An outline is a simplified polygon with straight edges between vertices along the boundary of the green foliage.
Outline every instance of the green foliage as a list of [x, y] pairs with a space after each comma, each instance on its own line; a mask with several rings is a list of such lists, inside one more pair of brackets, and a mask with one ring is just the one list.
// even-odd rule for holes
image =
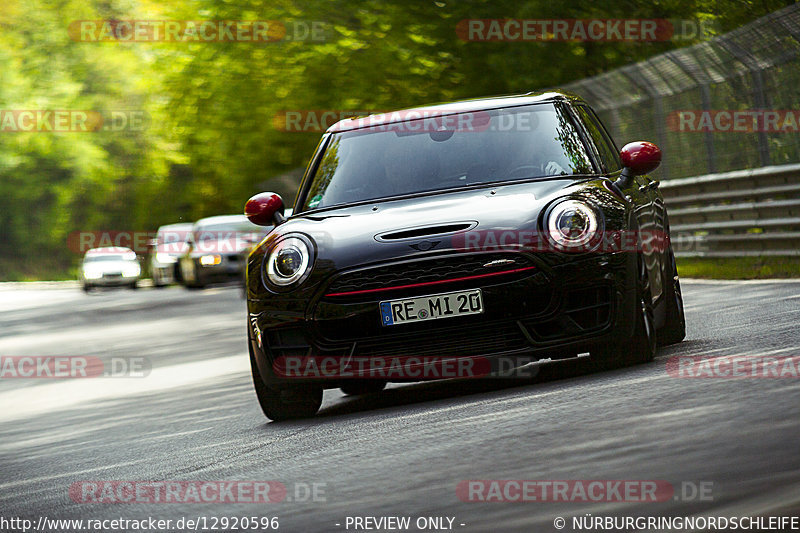
[[[89, 132], [0, 132], [0, 279], [64, 275], [80, 258], [66, 246], [70, 232], [100, 230], [154, 230], [158, 225], [241, 210], [245, 200], [266, 182], [291, 195], [291, 185], [269, 180], [306, 164], [320, 132], [287, 132], [276, 127], [276, 116], [287, 110], [385, 110], [455, 99], [533, 90], [596, 74], [689, 43], [505, 42], [467, 42], [457, 38], [457, 22], [473, 18], [671, 18], [712, 20], [722, 33], [785, 5], [787, 1], [640, 0], [554, 3], [543, 0], [438, 1], [358, 0], [176, 0], [167, 5], [149, 0], [5, 0], [0, 7], [0, 110], [92, 110], [106, 117], [123, 109], [146, 114], [145, 128]], [[290, 31], [317, 23], [323, 28], [324, 40], [284, 40], [273, 42], [79, 42], [70, 38], [70, 22], [82, 20], [133, 20], [276, 20]]]
[[789, 257], [767, 256], [763, 257], [717, 258], [678, 258], [677, 262], [679, 275], [686, 278], [719, 279], [777, 279], [800, 278], [800, 264], [796, 257]]

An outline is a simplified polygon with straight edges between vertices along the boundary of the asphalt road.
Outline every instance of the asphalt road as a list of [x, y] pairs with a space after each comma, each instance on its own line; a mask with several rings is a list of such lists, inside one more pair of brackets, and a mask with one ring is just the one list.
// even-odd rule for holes
[[[454, 531], [555, 531], [555, 517], [568, 519], [564, 531], [572, 531], [572, 516], [760, 516], [800, 515], [800, 378], [677, 378], [667, 372], [667, 361], [673, 356], [799, 356], [800, 282], [684, 282], [688, 335], [682, 344], [660, 349], [654, 363], [602, 373], [584, 373], [585, 362], [542, 371], [534, 381], [481, 383], [462, 381], [393, 385], [378, 396], [346, 397], [339, 390], [327, 391], [317, 418], [270, 424], [261, 413], [252, 390], [246, 353], [244, 302], [232, 286], [191, 293], [180, 288], [107, 291], [87, 296], [75, 288], [0, 285], [0, 356], [81, 356], [143, 358], [153, 369], [146, 377], [79, 379], [0, 379], [0, 518], [59, 519], [278, 517], [281, 531], [355, 531], [347, 517], [410, 516], [412, 532], [418, 517], [450, 517]], [[68, 490], [78, 481], [279, 481], [287, 487], [287, 499], [277, 503], [74, 503]], [[455, 492], [461, 480], [663, 480], [675, 489], [674, 495], [660, 502], [581, 501], [463, 502]], [[16, 531], [11, 525], [0, 523], [0, 531]], [[316, 483], [317, 498], [305, 496]]]

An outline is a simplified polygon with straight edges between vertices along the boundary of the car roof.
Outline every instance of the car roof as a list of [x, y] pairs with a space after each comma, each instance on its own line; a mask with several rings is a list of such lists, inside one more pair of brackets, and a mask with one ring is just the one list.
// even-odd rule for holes
[[202, 226], [214, 224], [225, 224], [232, 223], [236, 224], [244, 222], [250, 223], [246, 216], [242, 214], [238, 214], [234, 215], [222, 215], [203, 218], [195, 222], [194, 226]]
[[113, 254], [124, 254], [133, 253], [132, 249], [125, 247], [100, 247], [87, 250], [85, 255]]
[[189, 230], [193, 227], [193, 223], [172, 223], [174, 224], [164, 225], [159, 227], [156, 233], [160, 233], [166, 231], [174, 231]]
[[433, 105], [402, 109], [390, 112], [370, 115], [382, 119], [378, 122], [370, 121], [362, 117], [347, 118], [339, 121], [328, 128], [327, 132], [331, 133], [354, 130], [378, 125], [402, 122], [419, 118], [425, 113], [440, 116], [518, 106], [557, 101], [584, 102], [579, 96], [563, 91], [554, 90], [545, 92], [531, 92], [520, 94], [463, 100]]

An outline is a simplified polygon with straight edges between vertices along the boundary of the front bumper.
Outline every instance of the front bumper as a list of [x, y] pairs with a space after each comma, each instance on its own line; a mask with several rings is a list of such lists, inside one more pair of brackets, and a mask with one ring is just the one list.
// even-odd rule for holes
[[123, 276], [125, 275], [104, 274], [102, 277], [94, 279], [83, 279], [84, 286], [91, 287], [107, 287], [130, 286], [138, 282], [140, 276]]
[[168, 263], [159, 263], [151, 267], [153, 279], [158, 283], [167, 284], [175, 282], [176, 263], [166, 264]]
[[[263, 380], [272, 386], [296, 384], [300, 380], [284, 372], [286, 359], [309, 357], [344, 361], [368, 358], [423, 358], [428, 361], [471, 360], [490, 365], [492, 371], [508, 367], [512, 360], [527, 362], [548, 358], [557, 359], [588, 351], [596, 346], [627, 338], [632, 334], [635, 317], [636, 253], [590, 254], [556, 261], [525, 254], [525, 261], [536, 268], [512, 275], [438, 285], [363, 294], [343, 294], [329, 289], [349, 285], [337, 283], [341, 275], [333, 276], [309, 303], [270, 297], [249, 302], [250, 317], [249, 334], [252, 350]], [[482, 290], [485, 312], [481, 314], [392, 326], [381, 326], [379, 302], [387, 299], [408, 298], [474, 288]], [[334, 375], [322, 379], [302, 378], [305, 383], [311, 382], [326, 388], [337, 388], [343, 380]], [[348, 379], [375, 375], [347, 373]], [[401, 377], [389, 381], [419, 381]]]
[[221, 256], [221, 262], [216, 265], [201, 265], [199, 258], [193, 258], [194, 267], [194, 271], [198, 281], [202, 283], [210, 283], [223, 282], [237, 280], [243, 280], [244, 274], [244, 266], [247, 255], [246, 254], [230, 254]]

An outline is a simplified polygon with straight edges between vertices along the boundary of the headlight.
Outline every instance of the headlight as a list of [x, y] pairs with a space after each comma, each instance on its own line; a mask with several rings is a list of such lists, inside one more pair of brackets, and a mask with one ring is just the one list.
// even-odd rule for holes
[[98, 269], [88, 268], [83, 268], [83, 275], [85, 279], [98, 279], [102, 277], [102, 271]]
[[123, 272], [123, 277], [135, 277], [140, 275], [141, 270], [138, 264], [128, 266], [124, 267]]
[[200, 257], [199, 261], [202, 266], [212, 266], [220, 264], [222, 259], [220, 255], [204, 255]]
[[171, 255], [163, 252], [158, 252], [155, 256], [156, 262], [163, 263], [174, 263], [177, 261], [177, 257]]
[[308, 243], [302, 238], [298, 236], [291, 236], [278, 242], [270, 252], [266, 262], [266, 273], [269, 282], [279, 287], [284, 287], [301, 281], [309, 271], [311, 264], [311, 251]]
[[588, 251], [592, 246], [592, 242], [602, 229], [602, 221], [593, 207], [579, 200], [567, 200], [557, 204], [551, 208], [546, 220], [546, 230], [547, 235], [557, 247], [565, 251]]

